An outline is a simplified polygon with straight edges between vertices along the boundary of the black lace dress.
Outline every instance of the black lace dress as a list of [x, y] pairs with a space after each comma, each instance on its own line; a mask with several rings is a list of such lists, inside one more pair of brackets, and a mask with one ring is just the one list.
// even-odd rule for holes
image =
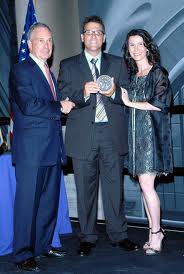
[[164, 113], [164, 107], [165, 101], [160, 104], [161, 100], [161, 90], [162, 90], [162, 97], [164, 93], [162, 89], [157, 90], [157, 94], [152, 96], [148, 95], [149, 90], [146, 85], [146, 83], [150, 75], [141, 77], [133, 76], [128, 92], [129, 92], [129, 97], [131, 101], [143, 102], [147, 101], [161, 108], [163, 111], [156, 111], [142, 110], [131, 108], [129, 110], [129, 134], [128, 138], [129, 144], [128, 169], [131, 174], [135, 177], [136, 175], [147, 174], [165, 175], [172, 172], [172, 156], [171, 143], [170, 120], [168, 113]]

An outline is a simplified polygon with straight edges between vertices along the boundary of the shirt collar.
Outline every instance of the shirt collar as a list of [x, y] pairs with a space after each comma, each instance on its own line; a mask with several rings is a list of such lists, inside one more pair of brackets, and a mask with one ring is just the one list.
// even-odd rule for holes
[[39, 59], [32, 54], [30, 52], [29, 55], [36, 63], [39, 67], [44, 67], [45, 62]]
[[85, 50], [84, 49], [84, 53], [89, 65], [92, 66], [91, 61], [91, 59], [95, 58], [93, 59], [98, 59], [96, 64], [99, 68], [100, 67], [101, 61], [102, 52], [101, 52], [95, 57], [90, 54]]

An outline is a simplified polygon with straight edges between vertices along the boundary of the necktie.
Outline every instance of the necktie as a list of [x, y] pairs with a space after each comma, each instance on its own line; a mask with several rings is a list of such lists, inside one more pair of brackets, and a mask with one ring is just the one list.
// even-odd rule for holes
[[[96, 96], [96, 115], [95, 113], [96, 118], [98, 121], [99, 122], [103, 122], [105, 118], [106, 122], [107, 121], [107, 117], [104, 106], [102, 98], [102, 95], [99, 93], [97, 93]], [[91, 59], [92, 66], [91, 70], [93, 77], [94, 81], [96, 81], [99, 76], [99, 72], [97, 66], [96, 68], [96, 63], [98, 59], [93, 59], [95, 58]]]
[[91, 62], [92, 63], [92, 67], [91, 70], [94, 81], [96, 82], [96, 81], [99, 76], [99, 72], [97, 67], [96, 66], [96, 61], [97, 63], [98, 59], [93, 59], [95, 58], [91, 59], [90, 63]]
[[48, 81], [52, 94], [54, 98], [54, 100], [58, 100], [57, 99], [55, 91], [52, 80], [49, 68], [47, 63], [44, 64], [44, 65]]

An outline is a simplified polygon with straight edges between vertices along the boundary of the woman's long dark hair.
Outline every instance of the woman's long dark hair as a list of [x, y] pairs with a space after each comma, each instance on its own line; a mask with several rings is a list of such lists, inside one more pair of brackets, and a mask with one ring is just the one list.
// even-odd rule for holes
[[128, 47], [129, 38], [132, 36], [139, 36], [143, 38], [144, 46], [147, 48], [148, 52], [147, 56], [149, 64], [152, 65], [154, 65], [160, 63], [160, 55], [158, 47], [155, 43], [154, 45], [153, 39], [149, 33], [146, 30], [142, 29], [132, 29], [127, 35], [125, 43], [123, 47], [124, 49], [124, 58], [127, 65], [128, 70], [131, 76], [132, 75], [137, 74], [138, 70], [136, 63], [131, 57], [129, 51], [129, 45]]

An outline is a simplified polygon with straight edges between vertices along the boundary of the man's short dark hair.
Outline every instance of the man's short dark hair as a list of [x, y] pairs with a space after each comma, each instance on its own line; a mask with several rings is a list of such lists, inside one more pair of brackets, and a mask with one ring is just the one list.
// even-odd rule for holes
[[101, 17], [94, 15], [86, 17], [85, 18], [82, 25], [82, 33], [84, 33], [86, 24], [90, 23], [91, 22], [97, 23], [101, 25], [102, 26], [102, 30], [105, 35], [105, 26], [102, 19], [101, 18]]

